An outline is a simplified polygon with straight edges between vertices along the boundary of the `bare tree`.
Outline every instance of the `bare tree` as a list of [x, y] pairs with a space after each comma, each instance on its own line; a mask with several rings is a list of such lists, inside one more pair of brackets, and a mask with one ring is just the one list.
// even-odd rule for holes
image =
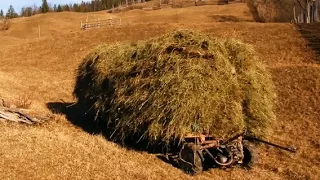
[[[294, 9], [294, 18], [296, 23], [308, 23], [319, 22], [319, 8], [320, 0], [294, 0], [298, 6], [295, 6]], [[295, 12], [299, 12], [298, 14]]]
[[306, 23], [319, 22], [319, 6], [320, 0], [247, 0], [247, 3], [253, 16], [256, 21], [267, 22], [289, 22], [289, 21], [297, 23]]

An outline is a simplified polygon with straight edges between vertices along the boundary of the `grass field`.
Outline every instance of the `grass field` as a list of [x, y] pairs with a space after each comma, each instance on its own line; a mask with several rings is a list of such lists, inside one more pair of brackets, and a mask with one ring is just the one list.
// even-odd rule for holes
[[[15, 99], [19, 96], [28, 96], [33, 102], [30, 108], [40, 114], [52, 117], [47, 123], [36, 126], [29, 126], [0, 122], [0, 179], [7, 179], [319, 179], [320, 173], [320, 68], [317, 51], [308, 45], [310, 39], [306, 39], [294, 25], [285, 23], [267, 24], [252, 22], [252, 18], [245, 4], [230, 4], [232, 5], [192, 7], [181, 9], [174, 9], [168, 8], [155, 11], [146, 11], [136, 10], [114, 14], [108, 14], [104, 12], [89, 13], [89, 20], [109, 18], [109, 16], [117, 16], [122, 18], [123, 25], [118, 27], [103, 27], [86, 31], [80, 31], [80, 21], [85, 21], [87, 15], [82, 13], [52, 13], [13, 20], [11, 29], [6, 32], [0, 32], [0, 98], [11, 100]], [[105, 42], [110, 43], [128, 41], [135, 41], [156, 36], [176, 28], [190, 28], [221, 38], [231, 37], [239, 39], [254, 46], [260, 58], [267, 66], [273, 77], [278, 95], [277, 110], [277, 121], [273, 125], [274, 133], [268, 140], [287, 145], [295, 144], [299, 149], [297, 154], [291, 154], [274, 148], [270, 148], [262, 145], [257, 148], [260, 162], [251, 170], [237, 168], [225, 170], [219, 169], [211, 169], [195, 177], [187, 175], [177, 168], [163, 161], [155, 154], [127, 149], [107, 140], [101, 135], [92, 135], [79, 123], [79, 119], [71, 118], [69, 113], [54, 114], [48, 106], [52, 104], [63, 106], [76, 100], [72, 96], [75, 79], [75, 70], [84, 57], [96, 46]], [[41, 26], [41, 37], [38, 39], [38, 21]]]

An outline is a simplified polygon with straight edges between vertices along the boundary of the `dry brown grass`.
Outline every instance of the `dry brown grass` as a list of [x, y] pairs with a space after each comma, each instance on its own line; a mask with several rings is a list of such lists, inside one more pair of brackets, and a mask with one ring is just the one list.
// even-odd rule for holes
[[19, 96], [14, 99], [8, 100], [9, 99], [4, 100], [6, 99], [1, 99], [1, 105], [4, 107], [11, 108], [28, 109], [31, 107], [32, 103], [31, 96], [29, 95], [21, 95]]
[[9, 18], [4, 18], [0, 19], [0, 30], [5, 31], [9, 30], [11, 26], [11, 22]]
[[[94, 47], [104, 42], [133, 41], [156, 36], [178, 27], [186, 27], [206, 32], [219, 37], [234, 37], [253, 45], [264, 62], [272, 73], [279, 99], [277, 106], [277, 122], [271, 126], [276, 133], [267, 139], [284, 144], [296, 144], [299, 148], [298, 154], [291, 154], [272, 148], [262, 146], [257, 149], [261, 161], [250, 171], [237, 168], [229, 170], [212, 169], [196, 177], [188, 176], [178, 169], [160, 160], [151, 154], [124, 149], [100, 136], [94, 136], [88, 134], [59, 115], [56, 120], [37, 127], [28, 127], [6, 123], [0, 123], [0, 179], [253, 179], [318, 179], [320, 175], [320, 140], [320, 113], [320, 79], [319, 75], [320, 67], [315, 61], [315, 53], [308, 47], [306, 42], [292, 24], [264, 24], [243, 22], [231, 23], [195, 23], [196, 17], [204, 6], [197, 10], [193, 8], [181, 9], [187, 15], [177, 25], [173, 16], [168, 16], [167, 11], [158, 10], [153, 18], [144, 17], [145, 24], [134, 24], [121, 27], [103, 28], [85, 32], [78, 32], [78, 19], [85, 18], [85, 14], [68, 13], [41, 15], [30, 18], [17, 19], [7, 33], [0, 33], [0, 38], [22, 38], [9, 46], [3, 46], [1, 40], [0, 59], [0, 96], [6, 99], [29, 91], [33, 92], [33, 100], [32, 109], [42, 113], [49, 112], [45, 104], [50, 102], [73, 101], [72, 94], [74, 83], [74, 71], [84, 56]], [[23, 38], [33, 37], [35, 31], [28, 31], [36, 20], [32, 18], [47, 19], [49, 23], [44, 23], [44, 37], [36, 40]], [[67, 18], [66, 27], [72, 29], [73, 33], [67, 32], [60, 26], [50, 26], [50, 18], [58, 18]], [[238, 12], [237, 6], [233, 5], [221, 7], [212, 6], [212, 14], [217, 9], [227, 9], [223, 14]], [[132, 11], [120, 15], [134, 22], [139, 22], [140, 15]], [[157, 18], [161, 16], [161, 11], [168, 20]], [[161, 21], [162, 24], [151, 23]], [[91, 13], [92, 17], [97, 14]], [[208, 8], [204, 11], [210, 12]]]
[[[91, 21], [104, 20], [110, 17], [122, 17], [122, 24], [129, 25], [127, 24], [154, 23], [207, 23], [218, 22], [221, 20], [220, 16], [224, 17], [228, 16], [232, 16], [242, 21], [254, 21], [246, 4], [232, 4], [227, 6], [212, 6], [194, 7], [178, 9], [167, 8], [159, 10], [151, 11], [138, 10], [138, 9], [126, 12], [111, 14], [104, 11], [92, 13], [88, 13], [88, 20]], [[80, 21], [85, 22], [87, 17], [86, 13], [63, 12], [61, 13], [54, 13], [40, 14], [27, 18], [18, 18], [12, 20], [12, 28], [5, 33], [0, 31], [0, 38], [10, 38], [11, 42], [13, 38], [18, 38], [25, 42], [31, 39], [38, 38], [38, 21], [41, 29], [41, 37], [46, 37], [50, 39], [61, 36], [63, 34], [77, 33], [77, 32], [81, 31], [80, 26]], [[233, 10], [237, 8], [237, 12]]]

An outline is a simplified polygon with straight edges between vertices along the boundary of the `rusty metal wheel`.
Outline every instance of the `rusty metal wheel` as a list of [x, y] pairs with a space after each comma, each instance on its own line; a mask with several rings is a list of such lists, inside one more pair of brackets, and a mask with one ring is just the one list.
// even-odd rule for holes
[[200, 146], [193, 143], [185, 143], [182, 147], [179, 154], [179, 162], [180, 168], [186, 172], [186, 173], [195, 174], [199, 173], [203, 171], [203, 159], [202, 150], [200, 150]]

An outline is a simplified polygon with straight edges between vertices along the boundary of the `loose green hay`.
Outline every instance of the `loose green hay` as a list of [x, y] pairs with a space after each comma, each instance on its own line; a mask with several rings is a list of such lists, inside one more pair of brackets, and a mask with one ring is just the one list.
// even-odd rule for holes
[[256, 136], [266, 136], [269, 130], [269, 126], [275, 118], [273, 107], [275, 96], [273, 84], [269, 74], [255, 55], [252, 47], [236, 40], [230, 39], [226, 40], [218, 39], [187, 30], [170, 32], [163, 36], [146, 41], [140, 41], [134, 44], [101, 45], [85, 58], [78, 68], [76, 85], [73, 94], [78, 98], [78, 102], [94, 112], [95, 116], [92, 120], [103, 121], [114, 138], [121, 139], [134, 136], [167, 143], [173, 140], [181, 140], [187, 133], [208, 133], [216, 137], [227, 138], [245, 130]]

